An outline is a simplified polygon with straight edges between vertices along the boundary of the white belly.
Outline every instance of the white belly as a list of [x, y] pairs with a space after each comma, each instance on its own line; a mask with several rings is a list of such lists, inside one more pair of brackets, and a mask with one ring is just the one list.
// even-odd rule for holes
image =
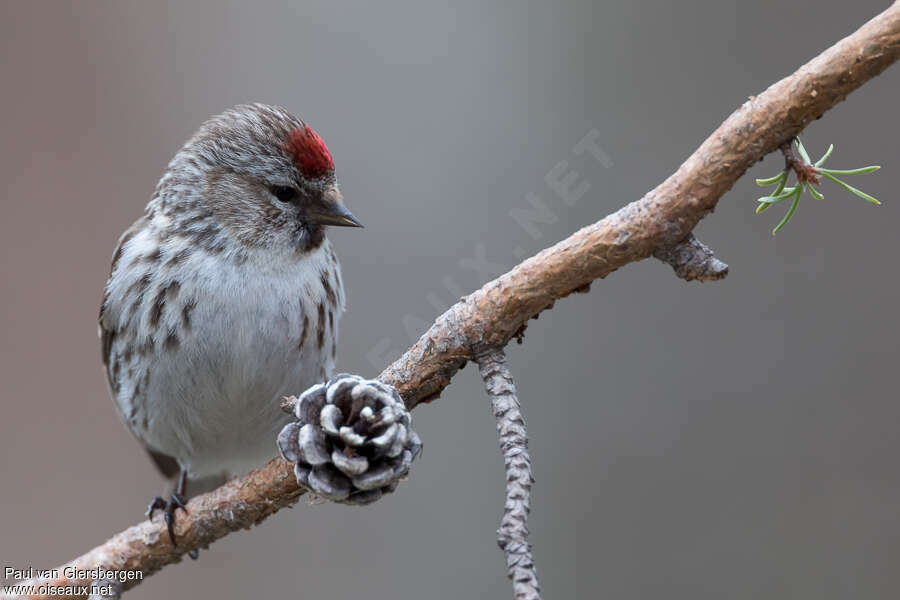
[[[163, 308], [152, 349], [124, 361], [125, 337], [114, 343], [114, 353], [121, 359], [122, 385], [115, 397], [124, 421], [150, 449], [175, 457], [194, 479], [222, 473], [238, 474], [257, 467], [277, 455], [276, 434], [290, 417], [279, 408], [283, 396], [297, 394], [332, 375], [339, 317], [344, 309], [340, 276], [330, 275], [328, 293], [322, 282], [322, 272], [337, 263], [327, 241], [318, 251], [297, 259], [224, 265], [221, 258], [197, 253], [178, 269], [178, 294]], [[165, 289], [172, 275], [154, 274], [154, 289]], [[165, 343], [170, 333], [175, 333], [178, 342]]]

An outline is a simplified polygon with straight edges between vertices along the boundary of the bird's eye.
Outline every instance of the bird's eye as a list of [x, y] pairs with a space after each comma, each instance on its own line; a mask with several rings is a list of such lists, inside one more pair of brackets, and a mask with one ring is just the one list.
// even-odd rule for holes
[[280, 186], [273, 186], [270, 190], [275, 197], [281, 202], [288, 203], [294, 201], [297, 195], [297, 191], [294, 187]]

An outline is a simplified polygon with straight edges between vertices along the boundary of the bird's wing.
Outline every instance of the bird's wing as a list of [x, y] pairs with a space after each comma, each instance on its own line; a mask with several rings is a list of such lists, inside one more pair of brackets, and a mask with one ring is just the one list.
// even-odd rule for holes
[[[98, 331], [101, 344], [101, 356], [109, 392], [116, 410], [121, 420], [145, 449], [160, 472], [168, 479], [173, 478], [180, 473], [180, 466], [174, 458], [163, 453], [153, 450], [136, 433], [129, 425], [128, 420], [123, 413], [117, 397], [118, 383], [115, 379], [120, 375], [114, 372], [113, 365], [114, 342], [118, 333], [118, 312], [116, 299], [110, 297], [108, 284], [100, 309], [98, 320]], [[141, 226], [143, 221], [143, 217], [130, 227], [120, 238], [113, 257], [110, 276], [115, 272], [117, 264], [123, 253], [124, 246]]]

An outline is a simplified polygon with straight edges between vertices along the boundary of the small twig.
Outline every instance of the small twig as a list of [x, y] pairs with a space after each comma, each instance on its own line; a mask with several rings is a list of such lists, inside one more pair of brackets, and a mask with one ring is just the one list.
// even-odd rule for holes
[[729, 268], [727, 264], [715, 257], [712, 250], [690, 233], [685, 239], [674, 245], [661, 247], [654, 251], [653, 256], [659, 260], [668, 264], [674, 269], [676, 276], [688, 281], [697, 280], [703, 282], [723, 279], [727, 276]]
[[533, 481], [530, 458], [527, 450], [528, 436], [512, 376], [506, 364], [506, 357], [502, 348], [493, 348], [477, 356], [477, 360], [480, 372], [491, 400], [506, 470], [506, 498], [503, 515], [498, 533], [498, 544], [506, 556], [508, 577], [513, 581], [515, 600], [540, 600], [540, 590], [528, 535], [527, 520], [530, 510], [531, 489]]
[[792, 138], [781, 145], [779, 148], [785, 159], [785, 171], [793, 170], [797, 178], [800, 183], [808, 182], [818, 185], [820, 182], [820, 176], [818, 170], [811, 164], [796, 155], [793, 148], [793, 143], [796, 138]]

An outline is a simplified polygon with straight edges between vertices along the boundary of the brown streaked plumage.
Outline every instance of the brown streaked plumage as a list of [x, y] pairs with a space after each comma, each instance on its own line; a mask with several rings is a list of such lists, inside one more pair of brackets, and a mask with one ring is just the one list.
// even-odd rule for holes
[[188, 484], [204, 485], [257, 466], [276, 454], [274, 439], [286, 417], [279, 407], [281, 396], [302, 391], [333, 372], [338, 320], [345, 304], [338, 261], [325, 235], [325, 226], [360, 226], [343, 204], [330, 153], [319, 136], [307, 124], [277, 106], [240, 105], [208, 120], [173, 158], [142, 215], [118, 240], [99, 318], [103, 362], [115, 404], [123, 422], [140, 441], [165, 477], [179, 479], [171, 501], [156, 499], [150, 508], [163, 508], [174, 543], [173, 518]]

